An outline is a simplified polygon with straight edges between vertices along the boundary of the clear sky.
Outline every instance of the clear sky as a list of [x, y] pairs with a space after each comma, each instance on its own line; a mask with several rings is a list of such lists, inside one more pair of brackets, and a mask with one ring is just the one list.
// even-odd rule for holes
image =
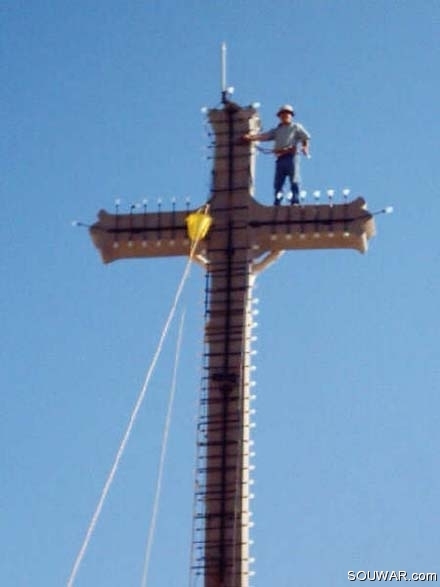
[[[378, 233], [364, 257], [353, 251], [290, 252], [258, 278], [259, 313], [255, 431], [254, 587], [340, 587], [348, 584], [347, 571], [399, 570], [440, 573], [440, 487], [439, 240], [440, 192], [439, 137], [440, 3], [433, 0], [281, 0], [93, 1], [4, 0], [1, 12], [1, 207], [0, 584], [5, 587], [59, 587], [65, 585], [149, 365], [185, 265], [184, 258], [117, 262], [104, 267], [85, 230], [71, 227], [71, 220], [93, 222], [99, 209], [113, 210], [115, 197], [126, 207], [147, 197], [153, 209], [159, 196], [167, 209], [173, 196], [182, 209], [188, 195], [194, 207], [208, 199], [210, 180], [209, 141], [201, 108], [220, 104], [220, 42], [228, 44], [228, 83], [235, 87], [234, 100], [244, 105], [259, 101], [264, 129], [274, 125], [279, 104], [293, 103], [299, 119], [312, 135], [312, 158], [302, 164], [304, 189], [348, 188], [367, 199], [370, 211], [394, 205], [395, 215], [377, 217]], [[116, 478], [76, 580], [77, 587], [139, 586], [177, 335], [177, 322], [166, 344]], [[196, 418], [202, 347], [204, 275], [194, 265], [181, 302], [187, 316], [157, 534], [152, 553], [151, 586], [168, 587], [188, 585]], [[270, 204], [273, 163], [270, 155], [258, 155], [256, 199]]]

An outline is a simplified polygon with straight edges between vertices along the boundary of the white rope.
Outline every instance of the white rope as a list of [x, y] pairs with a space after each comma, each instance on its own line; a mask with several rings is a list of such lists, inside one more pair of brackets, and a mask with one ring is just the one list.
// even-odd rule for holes
[[73, 587], [75, 579], [96, 526], [108, 493], [115, 476], [135, 422], [137, 416], [143, 401], [153, 372], [159, 357], [168, 331], [174, 316], [178, 302], [182, 293], [184, 285], [189, 275], [192, 260], [198, 241], [192, 244], [190, 255], [175, 295], [173, 303], [160, 338], [157, 348], [149, 368], [143, 385], [136, 402], [127, 427], [114, 461], [113, 465], [103, 488], [99, 501], [88, 528], [82, 545], [76, 559], [67, 583], [67, 587]]
[[153, 543], [160, 500], [164, 468], [172, 413], [177, 382], [177, 372], [181, 347], [184, 318], [184, 313], [181, 318], [177, 341], [173, 375], [164, 430], [161, 451], [154, 502], [146, 547], [143, 572], [141, 583], [141, 587], [146, 587]]

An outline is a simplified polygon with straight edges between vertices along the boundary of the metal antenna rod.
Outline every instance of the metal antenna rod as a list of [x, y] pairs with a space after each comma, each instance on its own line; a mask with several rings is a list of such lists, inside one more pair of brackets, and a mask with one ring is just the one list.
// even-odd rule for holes
[[227, 97], [226, 72], [226, 59], [227, 49], [226, 44], [224, 41], [221, 46], [221, 79], [222, 101], [223, 105], [228, 101]]

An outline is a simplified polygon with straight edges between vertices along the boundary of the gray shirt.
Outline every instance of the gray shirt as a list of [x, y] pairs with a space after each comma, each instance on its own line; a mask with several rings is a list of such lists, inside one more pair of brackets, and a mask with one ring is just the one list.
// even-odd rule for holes
[[277, 150], [295, 146], [300, 142], [307, 142], [310, 138], [309, 134], [301, 124], [293, 122], [289, 124], [280, 124], [276, 127], [260, 135], [260, 140], [265, 141], [274, 141], [274, 150]]

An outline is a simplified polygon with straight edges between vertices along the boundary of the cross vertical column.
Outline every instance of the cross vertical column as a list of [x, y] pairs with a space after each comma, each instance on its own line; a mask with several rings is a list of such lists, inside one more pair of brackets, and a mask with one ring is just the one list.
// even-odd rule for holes
[[202, 424], [204, 454], [201, 479], [203, 503], [199, 514], [203, 522], [201, 530], [203, 537], [203, 562], [201, 566], [204, 578], [204, 587], [247, 587], [249, 583], [249, 493], [250, 366], [251, 294], [252, 273], [249, 237], [250, 194], [253, 184], [253, 160], [249, 146], [240, 142], [239, 137], [258, 125], [258, 118], [254, 109], [241, 109], [227, 102], [224, 109], [210, 111], [210, 118], [216, 137], [212, 192], [210, 211], [214, 221], [207, 240], [207, 250], [209, 278], [209, 299], [206, 329], [207, 359], [207, 384], [206, 409]]

